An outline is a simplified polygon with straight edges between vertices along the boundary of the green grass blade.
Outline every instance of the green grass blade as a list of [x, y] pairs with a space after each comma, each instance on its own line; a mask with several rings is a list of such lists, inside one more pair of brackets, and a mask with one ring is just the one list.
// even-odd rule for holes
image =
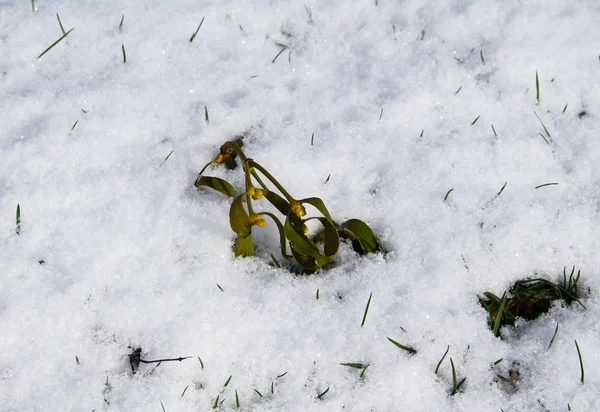
[[209, 123], [209, 116], [206, 104], [204, 108], [205, 110], [205, 122], [208, 123]]
[[456, 393], [457, 387], [457, 379], [455, 367], [453, 361], [451, 357], [450, 359], [451, 367], [452, 371], [453, 389], [451, 395], [453, 395]]
[[40, 58], [55, 46], [67, 36], [70, 32], [74, 30], [74, 28], [71, 28], [70, 30], [65, 33], [47, 48], [38, 56], [38, 60]]
[[198, 33], [204, 21], [205, 17], [204, 15], [202, 19], [196, 30], [192, 35], [189, 40], [190, 42], [194, 42], [193, 41]]
[[502, 297], [499, 308], [496, 314], [496, 317], [494, 323], [493, 330], [494, 336], [498, 337], [500, 335], [499, 330], [500, 332], [501, 323], [503, 316], [504, 309], [506, 302], [508, 298], [506, 292], [505, 292]]
[[371, 301], [372, 297], [372, 292], [371, 292], [367, 303], [365, 309], [361, 324], [361, 327], [363, 327], [366, 321], [367, 316]]
[[536, 71], [536, 79], [535, 84], [536, 82], [536, 104], [539, 104], [540, 102], [540, 91], [539, 78], [537, 70]]
[[553, 336], [549, 344], [548, 348], [549, 350], [555, 340], [556, 337], [559, 329], [559, 323], [557, 323]]
[[397, 347], [406, 351], [411, 355], [415, 355], [417, 352], [414, 348], [406, 346], [403, 345], [392, 339], [388, 337], [387, 338], [388, 340]]
[[240, 408], [240, 403], [237, 389], [235, 392], [236, 406], [238, 408]]
[[581, 372], [581, 382], [583, 385], [584, 381], [584, 366], [581, 353], [577, 340], [575, 340], [575, 343], [579, 359], [580, 366]]
[[447, 200], [450, 194], [454, 189], [455, 188], [451, 188], [446, 194], [444, 197], [444, 201], [448, 201]]
[[57, 19], [60, 27], [63, 34], [64, 36], [65, 32], [65, 31], [59, 16], [58, 13], [56, 13]]
[[126, 53], [125, 51], [124, 44], [122, 44], [122, 51], [123, 59], [123, 63], [126, 63]]
[[548, 183], [536, 186], [535, 189], [537, 189], [548, 186], [559, 185], [559, 183], [555, 182], [551, 182], [553, 183]]
[[16, 211], [16, 234], [19, 235], [20, 235], [20, 231], [21, 215], [20, 204], [17, 204]]
[[340, 363], [341, 366], [344, 366], [357, 369], [363, 369], [368, 366], [369, 365], [367, 365], [360, 363]]
[[323, 396], [329, 392], [330, 388], [329, 386], [325, 391], [318, 395], [317, 398], [320, 400], [322, 400]]
[[120, 34], [122, 31], [122, 29], [124, 21], [124, 15], [123, 13], [118, 29]]
[[437, 375], [438, 373], [438, 371], [442, 363], [449, 351], [450, 345], [448, 345], [446, 350], [442, 357], [438, 363], [437, 365], [434, 373]]

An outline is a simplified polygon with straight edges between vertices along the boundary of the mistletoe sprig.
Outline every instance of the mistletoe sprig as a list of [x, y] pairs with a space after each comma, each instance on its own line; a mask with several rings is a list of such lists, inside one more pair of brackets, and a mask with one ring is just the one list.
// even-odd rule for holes
[[[252, 159], [247, 157], [241, 148], [243, 144], [241, 139], [224, 143], [218, 155], [201, 170], [195, 184], [196, 188], [206, 187], [216, 190], [226, 196], [233, 198], [229, 214], [230, 227], [236, 235], [234, 250], [236, 256], [255, 256], [255, 248], [252, 233], [253, 226], [266, 227], [266, 216], [274, 222], [279, 230], [281, 254], [287, 260], [295, 260], [307, 271], [317, 270], [335, 262], [333, 257], [338, 251], [341, 239], [349, 239], [352, 243], [355, 251], [361, 254], [372, 253], [379, 251], [386, 253], [385, 248], [367, 224], [357, 219], [351, 219], [339, 224], [334, 221], [324, 203], [320, 198], [315, 197], [296, 199], [262, 166]], [[245, 178], [245, 187], [243, 193], [238, 194], [232, 185], [224, 179], [208, 176], [203, 176], [203, 172], [212, 164], [223, 164], [232, 169], [236, 168], [235, 157], [240, 160]], [[260, 202], [265, 200], [272, 204], [279, 213], [285, 217], [284, 223], [273, 213], [259, 209]], [[312, 220], [319, 222], [321, 229], [313, 235], [309, 234], [306, 223]], [[322, 215], [307, 217], [305, 205], [311, 205]], [[274, 188], [270, 188], [265, 181], [270, 183]]]

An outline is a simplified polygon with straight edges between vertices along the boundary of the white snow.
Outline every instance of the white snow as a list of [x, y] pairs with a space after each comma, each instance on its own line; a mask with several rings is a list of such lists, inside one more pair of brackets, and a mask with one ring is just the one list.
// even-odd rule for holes
[[[36, 1], [34, 13], [29, 2], [6, 0], [0, 8], [0, 411], [209, 411], [218, 395], [222, 410], [236, 410], [236, 390], [243, 411], [567, 411], [600, 411], [599, 249], [600, 177], [596, 160], [600, 151], [600, 7], [596, 0], [562, 1], [389, 0], [288, 2], [284, 1]], [[342, 246], [334, 268], [306, 277], [271, 267], [269, 260], [234, 258], [228, 217], [229, 199], [193, 187], [198, 172], [228, 139], [246, 131], [245, 153], [265, 166], [297, 198], [320, 196], [336, 219], [360, 218], [373, 227], [391, 253], [359, 257], [347, 246]], [[494, 337], [476, 297], [487, 290], [500, 295], [516, 280], [535, 275], [555, 280], [574, 265], [581, 271], [587, 309], [557, 305], [539, 319], [503, 330], [503, 339]], [[141, 346], [143, 359], [191, 357], [178, 363], [144, 364], [132, 375], [128, 355]], [[263, 254], [280, 254], [273, 223], [257, 232]], [[515, 389], [496, 380], [496, 373], [507, 375], [513, 361], [520, 364], [521, 379]], [[459, 378], [468, 377], [462, 391], [452, 397], [451, 357]], [[214, 167], [207, 171], [241, 185], [241, 174]], [[62, 35], [56, 14], [70, 34], [42, 57], [36, 57]], [[339, 364], [353, 362], [370, 364], [361, 380], [360, 371]], [[387, 336], [418, 351], [414, 357], [390, 343]], [[585, 384], [581, 384], [576, 339], [585, 365]], [[365, 325], [360, 326], [369, 293], [373, 295]], [[15, 208], [21, 208], [20, 236], [15, 231]], [[449, 344], [450, 349], [436, 376], [433, 371]], [[547, 349], [558, 322], [560, 329], [551, 349]], [[204, 16], [204, 22], [193, 42], [188, 41]], [[539, 77], [540, 101], [536, 102], [536, 71]]]

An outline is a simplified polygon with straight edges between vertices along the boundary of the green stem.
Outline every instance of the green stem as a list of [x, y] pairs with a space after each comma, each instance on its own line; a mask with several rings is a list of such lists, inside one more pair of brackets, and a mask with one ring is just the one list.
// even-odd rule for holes
[[199, 173], [199, 177], [200, 177], [207, 167], [211, 165], [214, 162], [210, 161], [212, 162], [207, 163], [202, 169]]
[[272, 182], [275, 186], [284, 196], [288, 202], [292, 203], [297, 201], [281, 186], [281, 185], [266, 169], [256, 162], [251, 159], [247, 159], [249, 166], [258, 170], [268, 179]]
[[252, 176], [256, 179], [262, 188], [266, 190], [270, 190], [268, 188], [257, 173], [253, 170], [251, 170], [251, 172]]
[[252, 206], [251, 200], [251, 196], [249, 193], [249, 189], [252, 185], [248, 168], [245, 168], [245, 180], [246, 200], [249, 214], [252, 216], [254, 213]]

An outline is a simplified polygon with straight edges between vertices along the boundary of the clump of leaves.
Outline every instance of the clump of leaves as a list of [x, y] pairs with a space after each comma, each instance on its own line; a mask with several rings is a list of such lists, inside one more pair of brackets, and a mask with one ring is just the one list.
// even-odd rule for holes
[[514, 326], [517, 317], [532, 320], [547, 312], [554, 301], [562, 300], [568, 305], [576, 302], [585, 309], [587, 309], [579, 299], [580, 294], [579, 290], [580, 270], [575, 275], [575, 266], [567, 277], [566, 267], [564, 270], [562, 282], [557, 283], [541, 278], [535, 278], [520, 280], [514, 283], [512, 287], [500, 297], [490, 292], [486, 292], [479, 299], [480, 303], [490, 315], [489, 324], [495, 336], [500, 336], [500, 330], [502, 326], [509, 325]]
[[[357, 219], [350, 219], [340, 224], [334, 221], [323, 201], [316, 197], [296, 199], [259, 163], [246, 156], [242, 149], [242, 138], [222, 144], [219, 154], [201, 170], [195, 184], [197, 188], [206, 187], [216, 190], [226, 196], [233, 198], [229, 214], [230, 226], [236, 236], [234, 247], [235, 255], [244, 257], [255, 256], [255, 247], [251, 232], [255, 226], [263, 228], [266, 224], [265, 216], [272, 220], [279, 231], [281, 255], [287, 260], [294, 260], [306, 271], [315, 271], [335, 262], [333, 257], [338, 251], [341, 239], [351, 241], [355, 251], [362, 254], [386, 251], [383, 245], [367, 224]], [[244, 192], [238, 193], [230, 183], [220, 178], [202, 175], [204, 171], [212, 164], [222, 164], [231, 169], [236, 168], [236, 157], [241, 162], [245, 180]], [[268, 201], [284, 217], [280, 218], [274, 213], [259, 209], [260, 201]], [[318, 222], [321, 228], [314, 234], [310, 234], [306, 224], [309, 220]], [[307, 217], [306, 204], [315, 208], [321, 215]]]

